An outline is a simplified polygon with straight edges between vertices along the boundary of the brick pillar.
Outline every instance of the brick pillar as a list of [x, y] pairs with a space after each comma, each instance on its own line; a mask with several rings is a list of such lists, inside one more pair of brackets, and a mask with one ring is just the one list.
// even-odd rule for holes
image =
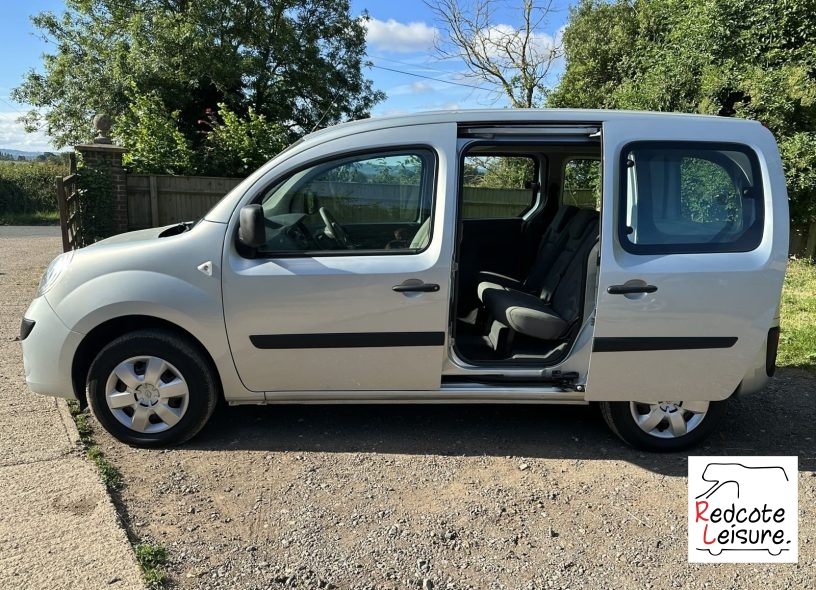
[[118, 234], [128, 230], [128, 216], [125, 172], [123, 167], [122, 158], [127, 149], [123, 147], [102, 143], [76, 145], [74, 149], [82, 155], [84, 166], [93, 169], [109, 169], [114, 193], [113, 210], [113, 231]]

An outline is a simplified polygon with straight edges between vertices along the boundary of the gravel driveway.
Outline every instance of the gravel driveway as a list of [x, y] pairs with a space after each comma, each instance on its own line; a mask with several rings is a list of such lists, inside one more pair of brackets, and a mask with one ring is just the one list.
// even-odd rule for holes
[[20, 321], [33, 296], [44, 267], [62, 250], [59, 227], [0, 227], [0, 408], [0, 589], [5, 590], [100, 590], [145, 589], [142, 575], [130, 545], [119, 523], [117, 514], [95, 468], [78, 449], [78, 436], [64, 401], [31, 393], [25, 386], [21, 346], [17, 340], [20, 330]]
[[634, 589], [693, 588], [814, 588], [816, 519], [815, 381], [807, 372], [784, 370], [764, 395], [734, 401], [721, 433], [694, 454], [799, 455], [799, 565], [700, 565], [687, 563], [687, 456], [643, 454], [624, 447], [606, 428], [594, 407], [498, 406], [295, 406], [219, 408], [209, 426], [187, 447], [166, 451], [146, 451], [123, 447], [98, 429], [96, 435], [127, 484], [120, 497], [139, 536], [156, 539], [170, 548], [172, 584], [180, 588], [508, 588]]
[[212, 421], [192, 443], [173, 450], [151, 451], [126, 448], [95, 426], [95, 436], [108, 458], [122, 471], [126, 487], [115, 497], [129, 526], [143, 539], [154, 539], [170, 549], [170, 586], [187, 589], [379, 588], [523, 589], [527, 588], [616, 589], [712, 588], [775, 589], [816, 587], [816, 476], [816, 382], [810, 373], [785, 369], [763, 395], [733, 401], [721, 431], [693, 454], [799, 455], [799, 564], [770, 565], [700, 565], [687, 563], [686, 455], [648, 455], [629, 449], [611, 435], [594, 407], [520, 406], [288, 406], [218, 408]]

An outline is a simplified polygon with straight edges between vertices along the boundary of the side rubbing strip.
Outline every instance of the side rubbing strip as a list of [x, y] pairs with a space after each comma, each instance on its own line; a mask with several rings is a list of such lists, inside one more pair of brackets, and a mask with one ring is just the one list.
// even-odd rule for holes
[[738, 337], [602, 337], [594, 339], [593, 352], [655, 351], [705, 349], [731, 348], [737, 341]]
[[445, 332], [384, 332], [382, 333], [344, 333], [310, 334], [254, 335], [250, 335], [250, 340], [255, 347], [261, 349], [292, 349], [315, 348], [342, 348], [440, 346], [444, 344]]

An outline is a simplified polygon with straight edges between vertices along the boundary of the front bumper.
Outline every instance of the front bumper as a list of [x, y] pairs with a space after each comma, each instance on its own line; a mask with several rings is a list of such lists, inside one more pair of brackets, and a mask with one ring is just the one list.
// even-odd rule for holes
[[55, 313], [44, 297], [38, 297], [31, 304], [25, 314], [21, 329], [21, 336], [26, 383], [31, 391], [45, 395], [75, 399], [73, 388], [71, 372], [74, 355], [84, 335], [68, 329]]

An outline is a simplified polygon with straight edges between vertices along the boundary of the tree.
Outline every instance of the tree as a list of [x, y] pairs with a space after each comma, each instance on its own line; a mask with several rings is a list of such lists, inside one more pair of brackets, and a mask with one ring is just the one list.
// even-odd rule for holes
[[542, 104], [550, 90], [549, 82], [553, 67], [562, 54], [559, 40], [539, 31], [544, 27], [552, 9], [552, 0], [540, 4], [532, 0], [519, 0], [517, 22], [509, 25], [497, 21], [496, 6], [505, 3], [494, 0], [463, 0], [463, 5], [457, 0], [440, 0], [433, 2], [425, 1], [444, 31], [444, 35], [436, 38], [436, 51], [444, 59], [460, 59], [467, 66], [469, 77], [494, 87], [510, 101], [513, 108], [531, 108]]
[[211, 174], [228, 175], [233, 174], [247, 175], [287, 146], [287, 137], [285, 129], [279, 124], [270, 122], [264, 115], [259, 115], [251, 106], [245, 118], [241, 118], [224, 104], [218, 104], [221, 121], [218, 121], [214, 113], [210, 113], [211, 130], [207, 133], [206, 161]]
[[778, 140], [786, 172], [793, 222], [800, 225], [816, 222], [816, 96], [816, 0], [793, 2], [785, 0], [619, 0], [613, 4], [597, 0], [584, 0], [573, 9], [564, 36], [566, 67], [559, 85], [549, 97], [548, 107], [613, 108], [690, 112], [757, 119], [769, 127]]
[[535, 180], [535, 161], [529, 157], [495, 156], [471, 156], [466, 157], [465, 166], [465, 186], [504, 189], [508, 188], [517, 189], [523, 189], [528, 188], [529, 184]]
[[195, 171], [194, 161], [195, 157], [191, 143], [177, 127], [177, 123], [180, 113], [176, 111], [168, 113], [159, 95], [155, 92], [142, 95], [134, 93], [120, 117], [117, 126], [117, 133], [123, 138], [130, 151], [124, 155], [123, 161], [126, 166], [143, 173], [170, 174], [174, 173], [191, 174]]
[[[212, 113], [220, 120], [220, 104], [245, 121], [252, 112], [284, 127], [289, 141], [317, 127], [364, 116], [385, 95], [372, 90], [371, 82], [362, 75], [365, 53], [365, 31], [362, 20], [350, 17], [349, 0], [243, 0], [239, 2], [203, 0], [66, 0], [68, 10], [60, 16], [46, 11], [32, 18], [34, 23], [56, 50], [44, 57], [44, 73], [30, 72], [12, 94], [15, 100], [35, 106], [23, 119], [29, 129], [44, 129], [58, 147], [91, 139], [90, 119], [95, 112], [106, 112], [114, 118], [114, 131], [128, 144], [131, 132], [149, 134], [151, 127], [173, 127], [197, 154], [212, 130]], [[132, 115], [148, 106], [158, 120], [134, 128]]]

